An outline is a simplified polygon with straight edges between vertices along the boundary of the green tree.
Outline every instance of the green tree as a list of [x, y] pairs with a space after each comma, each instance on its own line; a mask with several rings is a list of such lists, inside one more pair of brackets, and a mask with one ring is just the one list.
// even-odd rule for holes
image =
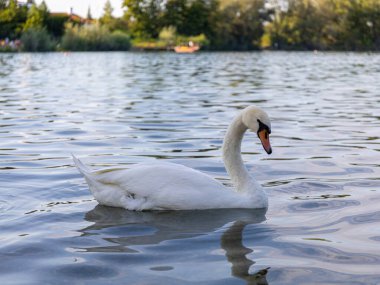
[[278, 49], [299, 49], [303, 50], [322, 49], [324, 48], [323, 42], [325, 23], [331, 21], [322, 12], [321, 1], [315, 0], [289, 0], [289, 7], [287, 11], [279, 10], [275, 10], [272, 16], [272, 21], [266, 24], [264, 28], [265, 32], [264, 37], [266, 41], [270, 42], [272, 47]]
[[190, 1], [186, 16], [183, 34], [190, 36], [198, 35], [204, 33], [209, 36], [211, 30], [210, 23], [210, 17], [212, 13], [212, 9], [217, 7], [213, 5], [215, 1], [198, 0]]
[[162, 18], [165, 0], [124, 0], [123, 5], [126, 9], [125, 17], [128, 21], [128, 25], [132, 33], [135, 37], [146, 38], [157, 38], [162, 27]]
[[258, 49], [260, 44], [260, 40], [263, 34], [263, 17], [262, 12], [264, 8], [264, 0], [258, 0], [248, 1], [250, 0], [240, 1], [225, 1], [221, 3], [217, 17], [213, 25], [214, 34], [211, 38], [210, 36], [211, 44], [214, 48], [220, 49], [247, 50]]
[[7, 2], [9, 1], [5, 0], [0, 0], [0, 10], [2, 10], [6, 8], [7, 6]]
[[50, 15], [47, 20], [46, 26], [49, 33], [56, 38], [60, 38], [63, 36], [65, 28], [65, 23], [69, 21], [69, 16], [65, 14], [61, 13], [63, 14], [58, 14]]
[[167, 46], [171, 46], [175, 44], [176, 39], [177, 35], [176, 28], [172, 26], [168, 26], [170, 27], [166, 27], [161, 30], [159, 35], [159, 39], [164, 42]]
[[28, 12], [26, 22], [25, 22], [23, 30], [26, 31], [29, 29], [42, 29], [43, 27], [44, 21], [44, 17], [41, 10], [35, 5], [37, 4], [32, 4]]
[[88, 21], [89, 19], [91, 21], [93, 19], [90, 6], [89, 5], [87, 12], [87, 17], [86, 17]]
[[358, 0], [354, 1], [351, 1], [351, 5], [349, 5], [344, 29], [345, 33], [345, 45], [346, 49], [357, 50], [380, 50], [380, 2], [376, 0]]
[[186, 21], [187, 11], [188, 9], [187, 0], [168, 0], [165, 7], [165, 11], [163, 16], [162, 25], [165, 27], [173, 27], [181, 34], [186, 34], [187, 30], [186, 29], [187, 24]]
[[46, 24], [50, 15], [50, 12], [45, 2], [46, 1], [42, 1], [40, 5], [38, 7], [39, 12], [42, 18], [43, 26], [46, 26]]
[[51, 39], [50, 35], [45, 28], [30, 28], [24, 32], [23, 33], [21, 37], [22, 46], [22, 50], [32, 52], [37, 52], [50, 51], [54, 49], [54, 43]]
[[[374, 50], [380, 49], [380, 0], [286, 0], [282, 1], [258, 0], [122, 0], [126, 11], [123, 19], [112, 18], [112, 5], [107, 1], [100, 22], [111, 30], [122, 29], [128, 29], [136, 41], [143, 39], [151, 41], [158, 39], [161, 30], [161, 38], [165, 38], [169, 28], [176, 30], [176, 40], [202, 34], [209, 40], [211, 48], [216, 49], [250, 50], [265, 47], [276, 49], [287, 49], [310, 50], [316, 49], [329, 50], [333, 49]], [[277, 5], [268, 6], [269, 2]], [[278, 5], [282, 2], [288, 5]]]
[[315, 0], [315, 4], [318, 13], [317, 16], [320, 23], [320, 35], [319, 42], [317, 48], [324, 50], [331, 49], [344, 49], [344, 24], [346, 20], [347, 14], [347, 9], [349, 5], [351, 0]]
[[111, 32], [116, 31], [127, 31], [128, 29], [128, 22], [124, 19], [126, 18], [117, 18], [112, 15], [114, 10], [109, 0], [105, 4], [103, 14], [99, 21], [102, 25], [106, 26]]
[[112, 14], [114, 9], [113, 8], [109, 0], [107, 0], [104, 7], [103, 12], [102, 18], [101, 16], [99, 19], [100, 23], [103, 25], [107, 26], [111, 26], [114, 21], [114, 18]]
[[213, 12], [213, 9], [217, 7], [214, 5], [215, 1], [195, 0], [191, 1], [185, 0], [167, 0], [164, 11], [162, 17], [162, 22], [163, 26], [168, 27], [170, 26], [175, 27], [179, 34], [183, 35], [190, 36], [198, 35], [204, 33], [209, 34], [211, 30], [210, 16]]
[[14, 39], [19, 37], [21, 33], [23, 25], [26, 19], [27, 11], [27, 7], [18, 7], [16, 0], [10, 0], [1, 3], [2, 7], [0, 10], [0, 38], [7, 38]]
[[17, 1], [15, 0], [10, 0], [7, 6], [7, 2], [6, 1], [1, 4], [2, 7], [0, 11], [0, 21], [3, 23], [11, 22], [15, 20], [17, 15]]

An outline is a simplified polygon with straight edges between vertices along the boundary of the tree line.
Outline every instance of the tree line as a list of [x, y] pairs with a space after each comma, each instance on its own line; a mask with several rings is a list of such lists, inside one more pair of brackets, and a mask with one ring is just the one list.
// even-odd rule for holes
[[82, 51], [95, 51], [128, 50], [130, 47], [130, 38], [125, 21], [121, 19], [117, 19], [112, 16], [112, 6], [108, 0], [105, 6], [102, 17], [96, 20], [92, 18], [90, 8], [86, 19], [72, 13], [51, 13], [43, 0], [38, 6], [33, 0], [28, 0], [27, 3], [14, 0], [0, 0], [0, 51], [15, 51], [19, 50], [30, 51], [48, 51], [59, 50]]
[[203, 49], [214, 50], [259, 50], [263, 49], [282, 50], [339, 50], [376, 51], [380, 50], [380, 1], [376, 0], [124, 0], [122, 4], [125, 12], [122, 17], [117, 18], [112, 15], [113, 9], [109, 1], [106, 2], [102, 16], [96, 20], [92, 19], [90, 10], [85, 21], [78, 21], [68, 15], [58, 15], [50, 12], [44, 1], [39, 6], [29, 0], [29, 5], [21, 5], [15, 0], [0, 0], [0, 39], [21, 40], [26, 43], [35, 37], [55, 47], [67, 50], [124, 50], [130, 47], [148, 49], [165, 49], [191, 40], [200, 43]]
[[123, 5], [127, 8], [125, 16], [132, 34], [138, 37], [157, 38], [160, 32], [167, 27], [174, 27], [178, 33], [189, 36], [203, 33], [209, 41], [208, 49], [233, 50], [274, 49], [293, 50], [380, 50], [380, 0], [249, 0], [124, 0]]

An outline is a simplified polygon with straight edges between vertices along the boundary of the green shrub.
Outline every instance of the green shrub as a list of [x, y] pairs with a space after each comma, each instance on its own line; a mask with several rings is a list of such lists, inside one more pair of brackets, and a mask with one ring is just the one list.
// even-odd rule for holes
[[116, 31], [111, 34], [106, 27], [98, 25], [94, 25], [74, 26], [70, 24], [66, 26], [65, 33], [63, 37], [61, 42], [61, 46], [64, 50], [79, 51], [101, 51], [124, 50], [128, 50], [130, 47], [130, 40], [128, 36], [124, 33], [120, 31]]
[[168, 47], [167, 43], [161, 40], [153, 39], [136, 38], [132, 40], [132, 47], [136, 50], [155, 51], [167, 50], [169, 48]]
[[130, 42], [130, 38], [126, 33], [116, 30], [118, 31], [114, 31], [111, 35], [111, 50], [120, 51], [129, 50], [131, 45]]
[[54, 43], [45, 28], [31, 28], [22, 33], [21, 39], [21, 43], [22, 43], [21, 47], [23, 51], [34, 52], [46, 51], [50, 51], [54, 49]]
[[187, 43], [191, 41], [192, 42], [202, 47], [206, 47], [209, 45], [209, 41], [205, 35], [203, 34], [199, 34], [201, 35], [191, 36], [179, 36], [177, 39], [177, 44]]
[[203, 48], [207, 48], [210, 43], [206, 36], [202, 34], [194, 36], [190, 36], [180, 35], [176, 34], [175, 28], [171, 27], [167, 27], [162, 30], [161, 31], [158, 39], [152, 39], [134, 38], [132, 41], [132, 45], [134, 49], [141, 50], [171, 50], [177, 45], [188, 45], [190, 42]]
[[177, 32], [175, 27], [171, 26], [167, 27], [165, 27], [160, 31], [159, 36], [159, 40], [164, 42], [168, 45], [173, 45], [175, 42], [177, 36]]

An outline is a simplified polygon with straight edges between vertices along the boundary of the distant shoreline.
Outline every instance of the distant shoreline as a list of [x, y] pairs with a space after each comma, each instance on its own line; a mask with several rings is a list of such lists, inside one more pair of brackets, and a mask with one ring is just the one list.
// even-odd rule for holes
[[[201, 50], [190, 54], [218, 53], [267, 53], [310, 53], [321, 54], [338, 53], [359, 53], [376, 54], [380, 54], [380, 51], [376, 50], [370, 50], [366, 51], [362, 50]], [[131, 49], [126, 51], [121, 50], [119, 51], [115, 50], [105, 51], [53, 51], [37, 51], [33, 52], [29, 51], [1, 51], [0, 49], [0, 54], [39, 54], [60, 53], [68, 55], [72, 53], [122, 53], [120, 52], [127, 53], [169, 53], [178, 54], [172, 50], [147, 50], [135, 49]], [[178, 55], [184, 55], [183, 53]]]

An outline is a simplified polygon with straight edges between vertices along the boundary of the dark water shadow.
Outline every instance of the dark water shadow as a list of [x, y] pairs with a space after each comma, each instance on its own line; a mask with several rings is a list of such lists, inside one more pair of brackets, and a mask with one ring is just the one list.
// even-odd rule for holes
[[128, 211], [123, 209], [107, 207], [99, 205], [85, 215], [85, 219], [94, 224], [81, 230], [82, 235], [103, 235], [103, 239], [113, 244], [112, 247], [101, 247], [81, 248], [90, 252], [136, 252], [132, 246], [145, 245], [154, 245], [164, 242], [187, 238], [191, 238], [209, 234], [221, 228], [225, 229], [220, 239], [220, 247], [225, 251], [225, 255], [228, 261], [231, 265], [231, 272], [232, 276], [246, 281], [246, 284], [255, 285], [260, 285], [267, 284], [266, 277], [269, 267], [253, 273], [248, 272], [250, 268], [255, 262], [247, 258], [247, 254], [252, 253], [252, 249], [248, 248], [243, 245], [243, 233], [245, 226], [253, 224], [258, 224], [266, 220], [266, 210], [226, 209], [191, 211], [161, 211], [139, 212]]
[[243, 243], [243, 231], [247, 224], [246, 222], [242, 221], [236, 221], [225, 231], [221, 238], [221, 248], [225, 250], [227, 259], [231, 264], [231, 272], [232, 276], [245, 280], [247, 285], [267, 285], [266, 275], [267, 275], [269, 268], [266, 268], [258, 271], [251, 274], [249, 272], [250, 268], [255, 262], [249, 259], [248, 259], [246, 255], [253, 252], [253, 250], [244, 246]]

